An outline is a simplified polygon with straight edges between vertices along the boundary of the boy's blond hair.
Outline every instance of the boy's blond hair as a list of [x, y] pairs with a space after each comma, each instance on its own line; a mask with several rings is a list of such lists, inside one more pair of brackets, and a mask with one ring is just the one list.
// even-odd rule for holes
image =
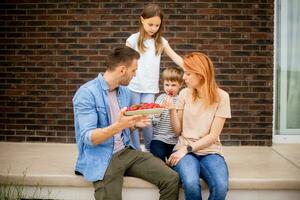
[[173, 67], [169, 67], [165, 69], [162, 73], [162, 81], [177, 81], [180, 85], [183, 81], [183, 70], [179, 69], [181, 68]]

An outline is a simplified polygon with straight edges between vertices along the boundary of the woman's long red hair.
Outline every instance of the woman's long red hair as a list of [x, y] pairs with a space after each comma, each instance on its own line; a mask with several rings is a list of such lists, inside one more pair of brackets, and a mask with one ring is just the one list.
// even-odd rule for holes
[[200, 79], [201, 89], [200, 94], [198, 94], [198, 92], [194, 87], [192, 96], [194, 101], [200, 96], [203, 98], [205, 106], [209, 106], [219, 101], [218, 86], [215, 79], [214, 67], [212, 62], [208, 56], [202, 53], [196, 52], [188, 54], [184, 58], [184, 69], [188, 72], [195, 73], [201, 80]]

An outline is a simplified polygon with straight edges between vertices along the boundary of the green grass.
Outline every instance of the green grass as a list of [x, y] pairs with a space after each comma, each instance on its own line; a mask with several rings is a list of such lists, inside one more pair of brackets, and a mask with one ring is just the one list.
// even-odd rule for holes
[[16, 200], [35, 199], [47, 199], [49, 200], [49, 198], [51, 195], [51, 191], [47, 191], [48, 194], [42, 196], [42, 187], [38, 185], [34, 186], [34, 190], [32, 194], [28, 195], [29, 194], [25, 194], [25, 186], [26, 172], [27, 171], [23, 172], [23, 177], [21, 181], [17, 183], [13, 182], [9, 182], [9, 171], [4, 183], [6, 184], [1, 183], [0, 186], [0, 200]]

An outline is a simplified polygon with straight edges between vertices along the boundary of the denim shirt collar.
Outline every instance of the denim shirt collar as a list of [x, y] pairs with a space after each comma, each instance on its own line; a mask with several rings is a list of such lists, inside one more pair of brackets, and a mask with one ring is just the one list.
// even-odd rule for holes
[[[97, 79], [99, 82], [101, 86], [106, 92], [107, 95], [109, 91], [109, 87], [106, 80], [104, 78], [102, 73], [99, 73]], [[116, 94], [119, 95], [119, 87], [117, 87], [116, 90]]]

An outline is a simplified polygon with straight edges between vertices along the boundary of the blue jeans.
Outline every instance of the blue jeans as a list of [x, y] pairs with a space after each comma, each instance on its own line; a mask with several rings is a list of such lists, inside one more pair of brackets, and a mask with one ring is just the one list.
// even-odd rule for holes
[[202, 200], [201, 192], [200, 177], [207, 183], [209, 190], [209, 200], [225, 200], [226, 195], [228, 190], [228, 170], [227, 165], [223, 157], [217, 154], [212, 154], [201, 156], [190, 153], [185, 155], [178, 163], [174, 168], [179, 175], [183, 186], [185, 196], [185, 200]]
[[169, 158], [173, 151], [173, 149], [175, 145], [162, 142], [163, 141], [156, 140], [152, 140], [151, 144], [150, 145], [150, 152], [155, 156], [159, 158], [160, 158], [164, 163], [166, 158]]
[[[131, 91], [131, 104], [149, 103], [153, 103], [154, 101], [155, 94], [153, 93], [139, 93]], [[150, 145], [152, 138], [153, 130], [152, 125], [150, 125], [142, 129], [144, 139], [145, 147], [148, 152], [150, 151]], [[131, 136], [133, 145], [135, 146], [137, 150], [141, 150], [140, 143], [139, 131], [137, 130], [135, 130], [132, 134]]]

